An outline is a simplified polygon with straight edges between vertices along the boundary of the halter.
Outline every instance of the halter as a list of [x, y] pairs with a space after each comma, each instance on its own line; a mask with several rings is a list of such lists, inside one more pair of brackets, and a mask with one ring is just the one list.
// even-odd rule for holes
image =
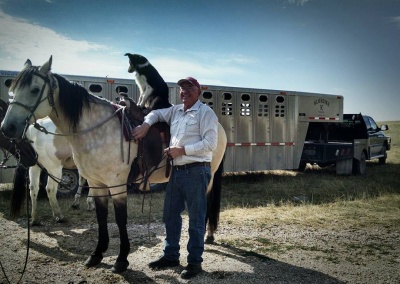
[[[33, 106], [29, 106], [21, 103], [14, 100], [10, 103], [10, 105], [15, 104], [29, 111], [31, 113], [27, 116], [26, 121], [26, 126], [23, 132], [23, 138], [25, 135], [25, 133], [29, 125], [29, 121], [33, 116], [35, 123], [37, 119], [34, 114], [39, 105], [47, 99], [49, 103], [53, 110], [55, 110], [57, 117], [58, 115], [57, 110], [56, 110], [54, 102], [54, 92], [55, 86], [51, 84], [50, 75], [49, 76], [49, 77], [44, 76], [38, 72], [36, 71], [32, 74], [40, 77], [43, 81], [44, 79], [45, 83], [42, 87], [40, 94], [37, 99], [34, 105]], [[48, 83], [49, 87], [49, 91], [46, 97], [42, 98], [45, 88]], [[52, 81], [54, 82], [54, 78]]]

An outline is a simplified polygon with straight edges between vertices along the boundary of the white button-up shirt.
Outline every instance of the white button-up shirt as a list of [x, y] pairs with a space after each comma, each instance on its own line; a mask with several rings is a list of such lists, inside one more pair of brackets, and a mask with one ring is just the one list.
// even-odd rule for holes
[[175, 165], [182, 165], [195, 162], [211, 162], [212, 158], [212, 151], [217, 148], [218, 136], [218, 120], [214, 112], [209, 106], [205, 105], [198, 100], [191, 108], [185, 111], [183, 104], [175, 105], [169, 108], [154, 110], [149, 113], [145, 118], [144, 122], [152, 125], [157, 122], [166, 122], [170, 127], [171, 139], [170, 146], [179, 146], [185, 148], [186, 155], [175, 157], [173, 163]]

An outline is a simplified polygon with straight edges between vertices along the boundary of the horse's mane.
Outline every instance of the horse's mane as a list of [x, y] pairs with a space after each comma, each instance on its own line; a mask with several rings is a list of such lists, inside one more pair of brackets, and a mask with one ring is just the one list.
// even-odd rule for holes
[[108, 100], [102, 99], [96, 96], [91, 94], [81, 85], [77, 83], [68, 81], [67, 79], [62, 76], [57, 74], [52, 75], [57, 79], [58, 83], [59, 95], [59, 102], [60, 108], [63, 113], [70, 124], [73, 131], [77, 131], [76, 130], [84, 108], [90, 109], [90, 103], [97, 103], [108, 105], [111, 109], [111, 104]]
[[58, 81], [59, 97], [59, 104], [61, 110], [72, 127], [72, 131], [76, 131], [76, 129], [82, 114], [82, 112], [85, 107], [90, 108], [90, 102], [93, 101], [92, 97], [86, 89], [82, 86], [80, 84], [71, 82], [62, 76], [57, 74], [53, 74]]

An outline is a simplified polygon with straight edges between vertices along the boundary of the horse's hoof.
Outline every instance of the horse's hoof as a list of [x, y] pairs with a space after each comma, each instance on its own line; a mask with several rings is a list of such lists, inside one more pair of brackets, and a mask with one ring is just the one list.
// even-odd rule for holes
[[204, 243], [207, 244], [213, 244], [214, 242], [214, 237], [212, 236], [207, 236], [207, 237]]
[[114, 273], [121, 273], [126, 271], [128, 266], [129, 266], [129, 262], [118, 262], [117, 260], [111, 270]]
[[100, 257], [92, 255], [85, 261], [84, 265], [89, 268], [90, 267], [96, 266], [96, 265], [100, 264], [103, 258], [104, 257]]

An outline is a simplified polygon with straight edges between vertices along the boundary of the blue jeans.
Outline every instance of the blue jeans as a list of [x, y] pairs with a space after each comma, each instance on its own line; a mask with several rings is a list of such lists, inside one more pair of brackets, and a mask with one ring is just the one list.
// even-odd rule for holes
[[207, 208], [206, 191], [208, 185], [211, 177], [211, 171], [209, 167], [201, 166], [182, 170], [178, 170], [173, 168], [171, 176], [166, 188], [163, 216], [163, 222], [165, 223], [166, 233], [164, 248], [164, 257], [170, 260], [179, 260], [180, 255], [179, 251], [180, 247], [179, 243], [181, 235], [182, 225], [182, 219], [181, 215], [186, 207], [188, 211], [189, 221], [189, 240], [187, 245], [188, 255], [187, 262], [190, 264], [199, 264], [203, 261], [202, 256], [204, 248], [205, 221]]

